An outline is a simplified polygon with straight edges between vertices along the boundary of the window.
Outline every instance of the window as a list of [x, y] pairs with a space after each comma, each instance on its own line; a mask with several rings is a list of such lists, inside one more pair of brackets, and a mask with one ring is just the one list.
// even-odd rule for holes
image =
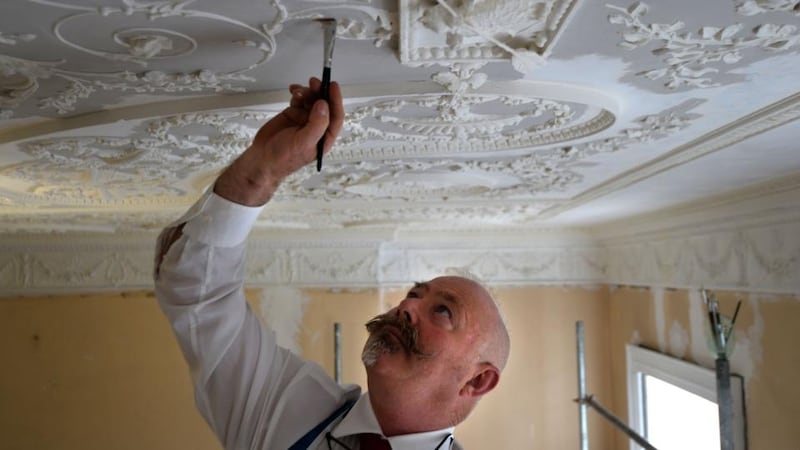
[[[629, 423], [632, 428], [645, 437], [654, 446], [660, 450], [700, 450], [720, 448], [718, 413], [716, 401], [716, 380], [715, 371], [639, 347], [627, 345], [627, 372]], [[742, 379], [738, 376], [731, 376], [734, 411], [734, 443], [736, 449], [746, 449]], [[630, 450], [640, 450], [639, 446], [632, 442]]]

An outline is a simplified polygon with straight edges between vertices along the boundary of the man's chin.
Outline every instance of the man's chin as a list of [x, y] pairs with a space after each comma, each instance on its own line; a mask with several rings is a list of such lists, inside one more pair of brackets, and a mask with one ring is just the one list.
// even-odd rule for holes
[[404, 352], [404, 348], [394, 335], [386, 334], [368, 342], [362, 354], [362, 361], [367, 368], [373, 367], [381, 361], [386, 359], [394, 355], [399, 354]]

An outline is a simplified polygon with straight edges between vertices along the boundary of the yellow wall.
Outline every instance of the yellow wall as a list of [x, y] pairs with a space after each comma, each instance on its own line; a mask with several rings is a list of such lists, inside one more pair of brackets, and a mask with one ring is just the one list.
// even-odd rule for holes
[[[35, 298], [0, 299], [0, 353], [4, 362], [0, 375], [0, 449], [216, 449], [220, 447], [194, 408], [189, 377], [174, 339], [150, 292]], [[511, 358], [497, 391], [489, 395], [458, 430], [458, 437], [467, 448], [576, 448], [577, 439], [576, 375], [574, 321], [580, 318], [586, 322], [589, 387], [603, 402], [611, 402], [608, 362], [608, 294], [606, 288], [541, 288], [498, 289], [497, 294], [507, 315], [512, 339]], [[375, 314], [398, 302], [404, 292], [371, 290], [351, 291], [310, 289], [303, 292], [310, 300], [303, 305], [303, 319], [296, 336], [303, 353], [333, 373], [332, 323], [343, 322], [343, 381], [366, 384], [359, 356], [365, 336], [362, 325]], [[607, 426], [591, 420], [592, 449], [607, 449], [612, 435]], [[257, 311], [262, 293], [249, 290], [248, 297]]]
[[[218, 445], [194, 407], [188, 373], [167, 323], [150, 292], [31, 298], [0, 299], [0, 449], [219, 449]], [[528, 287], [499, 289], [495, 292], [508, 318], [512, 339], [511, 359], [497, 390], [485, 398], [456, 434], [468, 449], [538, 448], [577, 448], [576, 375], [574, 321], [582, 318], [586, 325], [588, 390], [621, 417], [627, 417], [624, 345], [632, 341], [708, 366], [711, 358], [696, 349], [703, 344], [696, 329], [699, 295], [688, 291], [633, 288]], [[722, 310], [730, 312], [737, 297], [744, 300], [737, 327], [737, 347], [732, 360], [732, 370], [745, 375], [750, 450], [793, 448], [800, 439], [800, 385], [794, 381], [800, 370], [800, 297], [719, 292]], [[333, 373], [332, 326], [335, 321], [343, 322], [343, 381], [365, 384], [359, 353], [365, 337], [363, 325], [369, 318], [400, 300], [402, 291], [308, 289], [296, 338], [304, 354]], [[625, 438], [589, 411], [591, 449], [627, 449]], [[253, 290], [247, 294], [257, 311], [261, 292]]]
[[[750, 293], [716, 292], [721, 311], [732, 314], [737, 299], [743, 300], [736, 326], [736, 345], [731, 360], [731, 371], [745, 376], [745, 397], [750, 450], [795, 449], [800, 439], [800, 385], [795, 381], [800, 369], [800, 350], [796, 349], [800, 341], [800, 297]], [[629, 288], [610, 289], [611, 368], [612, 372], [615, 415], [627, 418], [627, 402], [625, 356], [625, 344], [639, 341], [642, 345], [713, 369], [713, 359], [705, 347], [703, 331], [696, 325], [705, 323], [702, 313], [702, 300], [696, 291]], [[615, 432], [616, 448], [627, 448], [624, 436]], [[687, 338], [685, 346], [681, 335]]]
[[10, 299], [0, 299], [0, 355], [2, 362], [0, 373], [0, 449], [28, 450], [69, 449], [216, 449], [218, 445], [199, 414], [194, 411], [189, 376], [167, 322], [163, 317], [151, 293], [136, 292], [127, 294]]

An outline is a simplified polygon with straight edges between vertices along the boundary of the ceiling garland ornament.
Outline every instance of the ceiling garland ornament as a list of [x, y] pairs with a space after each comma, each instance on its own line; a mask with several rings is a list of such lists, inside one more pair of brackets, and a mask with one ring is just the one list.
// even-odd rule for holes
[[[111, 91], [123, 94], [169, 94], [246, 92], [245, 84], [257, 81], [247, 74], [270, 60], [277, 50], [276, 36], [288, 22], [320, 17], [335, 11], [354, 13], [359, 17], [342, 20], [337, 29], [339, 39], [372, 40], [376, 46], [381, 46], [393, 36], [391, 16], [388, 11], [366, 5], [328, 5], [324, 8], [312, 6], [291, 11], [278, 0], [269, 1], [275, 13], [271, 21], [255, 26], [224, 15], [188, 8], [195, 0], [161, 1], [120, 0], [120, 6], [83, 6], [48, 0], [26, 0], [31, 3], [72, 11], [53, 25], [53, 36], [64, 46], [83, 54], [132, 67], [122, 70], [102, 72], [71, 69], [67, 60], [37, 61], [0, 53], [0, 74], [6, 77], [24, 78], [22, 82], [0, 86], [0, 119], [10, 119], [18, 107], [41, 88], [41, 80], [58, 79], [62, 87], [55, 92], [45, 94], [38, 102], [39, 109], [54, 110], [60, 115], [75, 111], [79, 102], [100, 91]], [[179, 19], [213, 21], [222, 26], [233, 27], [243, 37], [230, 43], [255, 50], [249, 63], [231, 70], [201, 69], [189, 72], [177, 72], [151, 67], [155, 62], [189, 56], [202, 44], [187, 34], [172, 29], [147, 26], [131, 26], [113, 31], [110, 36], [115, 45], [125, 50], [117, 52], [90, 48], [70, 39], [67, 28], [92, 20], [94, 24], [123, 15], [128, 21], [147, 24], [169, 19]], [[31, 34], [0, 34], [0, 44], [11, 45], [30, 41], [36, 36]]]
[[166, 197], [193, 195], [196, 188], [182, 186], [184, 179], [218, 171], [246, 148], [261, 123], [273, 116], [275, 112], [255, 111], [187, 113], [154, 120], [146, 124], [144, 135], [128, 137], [94, 136], [46, 139], [22, 144], [19, 151], [34, 159], [28, 161], [0, 168], [0, 175], [28, 183], [26, 202], [53, 204], [93, 205], [138, 202], [153, 204]]
[[436, 63], [447, 64], [457, 62], [480, 62], [510, 60], [517, 71], [527, 72], [543, 64], [568, 18], [579, 2], [575, 0], [497, 0], [487, 1], [465, 0], [400, 0], [400, 58], [402, 63], [412, 65]]
[[[755, 50], [771, 53], [782, 52], [796, 47], [800, 42], [800, 33], [795, 25], [762, 24], [754, 27], [749, 35], [743, 35], [744, 25], [737, 23], [721, 27], [705, 26], [699, 29], [696, 34], [684, 31], [685, 23], [679, 20], [671, 24], [654, 23], [648, 24], [641, 21], [650, 8], [645, 3], [637, 2], [626, 8], [612, 5], [606, 7], [618, 12], [607, 17], [610, 23], [624, 26], [623, 40], [617, 45], [628, 50], [638, 49], [656, 41], [660, 45], [650, 52], [661, 58], [667, 67], [639, 71], [636, 75], [653, 80], [665, 80], [664, 86], [672, 90], [680, 88], [709, 88], [723, 84], [714, 77], [720, 73], [720, 68], [714, 67], [713, 62], [734, 65], [744, 59], [744, 52]], [[737, 11], [745, 16], [768, 10], [791, 10], [787, 7], [768, 7], [775, 2], [749, 1], [738, 6]]]
[[306, 197], [308, 189], [313, 189], [316, 196], [327, 200], [369, 198], [385, 198], [409, 202], [416, 198], [446, 199], [529, 199], [548, 192], [562, 192], [584, 179], [576, 170], [591, 158], [620, 151], [637, 144], [644, 144], [670, 136], [687, 127], [702, 115], [690, 112], [700, 104], [700, 100], [690, 100], [656, 114], [648, 115], [635, 119], [630, 126], [621, 130], [614, 136], [600, 138], [573, 145], [546, 148], [529, 152], [521, 156], [473, 156], [469, 160], [455, 157], [428, 159], [399, 158], [395, 159], [351, 161], [332, 160], [325, 172], [318, 174], [307, 169], [290, 176], [275, 196], [280, 200], [298, 200]]
[[737, 3], [736, 12], [742, 15], [749, 16], [767, 12], [779, 11], [792, 12], [800, 16], [800, 1], [796, 0], [745, 0], [747, 1]]
[[[129, 137], [95, 136], [53, 138], [22, 143], [19, 150], [32, 159], [0, 168], [0, 175], [20, 181], [26, 188], [12, 195], [19, 201], [41, 205], [151, 205], [180, 203], [202, 191], [215, 174], [246, 148], [260, 123], [270, 118], [276, 111], [244, 111], [186, 113], [153, 120], [138, 126], [145, 132]], [[547, 192], [562, 192], [583, 180], [577, 168], [591, 158], [669, 136], [686, 127], [700, 115], [689, 112], [698, 102], [687, 102], [657, 114], [643, 116], [613, 136], [600, 138], [578, 144], [537, 149], [521, 155], [477, 154], [465, 159], [457, 153], [435, 158], [393, 157], [352, 160], [346, 154], [332, 157], [326, 172], [316, 173], [307, 168], [290, 176], [276, 194], [276, 201], [292, 201], [306, 198], [310, 189], [319, 200], [393, 199], [408, 202], [419, 196], [435, 199], [509, 199], [526, 200]], [[362, 128], [359, 115], [350, 113], [346, 130]], [[483, 136], [487, 140], [496, 140], [496, 131]], [[486, 149], [479, 141], [473, 147]], [[518, 101], [514, 106], [532, 104]], [[526, 127], [520, 133], [531, 132]]]

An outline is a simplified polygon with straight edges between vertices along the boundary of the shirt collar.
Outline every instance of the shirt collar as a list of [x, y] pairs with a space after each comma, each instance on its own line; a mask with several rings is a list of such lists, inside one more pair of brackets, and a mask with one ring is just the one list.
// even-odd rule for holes
[[[383, 436], [382, 431], [372, 408], [369, 398], [369, 392], [363, 394], [345, 417], [331, 432], [333, 437], [339, 438], [356, 434], [373, 433]], [[439, 430], [395, 436], [386, 438], [390, 442], [392, 449], [398, 450], [426, 448], [433, 449], [447, 436], [454, 433], [454, 427]], [[456, 444], [453, 448], [461, 448]], [[441, 448], [450, 448], [446, 445]]]

